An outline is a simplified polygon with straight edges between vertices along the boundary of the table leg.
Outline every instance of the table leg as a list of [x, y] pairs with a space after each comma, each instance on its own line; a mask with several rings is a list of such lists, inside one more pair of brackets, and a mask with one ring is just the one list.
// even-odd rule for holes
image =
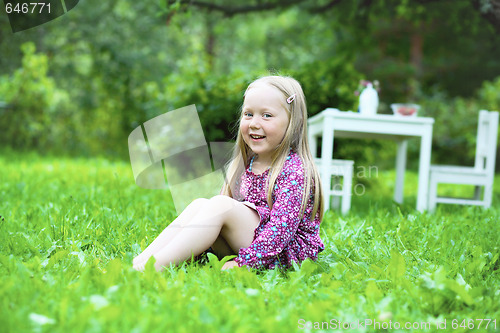
[[396, 169], [396, 178], [394, 194], [394, 200], [399, 203], [403, 203], [404, 183], [405, 171], [406, 167], [407, 153], [407, 140], [397, 141], [398, 148], [397, 146]]
[[432, 133], [432, 126], [428, 126], [425, 130], [422, 136], [421, 143], [420, 151], [419, 172], [419, 178], [417, 202], [417, 210], [422, 212], [428, 209], [428, 197], [429, 177], [431, 157]]
[[334, 138], [333, 119], [325, 115], [323, 126], [322, 136], [321, 159], [321, 168], [320, 172], [321, 176], [321, 181], [324, 189], [325, 203], [325, 211], [330, 208], [331, 186], [331, 178], [329, 170], [331, 163], [333, 151], [333, 142]]

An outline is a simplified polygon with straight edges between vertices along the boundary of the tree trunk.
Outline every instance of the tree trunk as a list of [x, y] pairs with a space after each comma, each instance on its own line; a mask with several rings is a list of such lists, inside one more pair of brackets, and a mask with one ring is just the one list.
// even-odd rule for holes
[[409, 86], [408, 96], [409, 100], [414, 100], [417, 96], [423, 71], [423, 36], [421, 32], [421, 28], [417, 27], [411, 34], [410, 39], [411, 44], [410, 47], [410, 63], [414, 69], [414, 73], [412, 79], [408, 82]]
[[419, 30], [412, 33], [411, 38], [410, 61], [415, 70], [415, 76], [417, 80], [421, 77], [423, 69], [422, 65], [423, 53], [423, 37]]
[[216, 37], [214, 31], [214, 27], [215, 23], [213, 18], [209, 16], [206, 19], [206, 39], [205, 50], [207, 58], [207, 62], [208, 70], [212, 71], [214, 66], [215, 50]]

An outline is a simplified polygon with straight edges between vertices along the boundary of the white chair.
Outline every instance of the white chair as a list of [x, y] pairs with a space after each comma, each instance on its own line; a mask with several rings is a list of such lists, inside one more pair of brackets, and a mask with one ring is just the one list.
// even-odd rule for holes
[[[331, 189], [325, 189], [323, 190], [325, 205], [325, 211], [330, 208], [330, 201], [333, 201], [332, 208], [338, 209], [341, 205], [341, 213], [346, 214], [350, 209], [351, 204], [352, 188], [353, 167], [354, 161], [350, 160], [344, 160], [334, 159], [330, 161], [330, 165], [328, 171], [328, 176], [333, 178], [331, 184], [332, 184]], [[315, 163], [318, 169], [321, 170], [321, 158], [315, 158]], [[339, 177], [342, 177], [344, 181], [340, 181]], [[341, 204], [339, 203], [341, 198]]]
[[[474, 167], [446, 166], [431, 166], [430, 170], [429, 197], [429, 211], [434, 211], [437, 203], [469, 205], [477, 205], [487, 207], [491, 205], [494, 176], [499, 116], [499, 112], [489, 112], [482, 109], [479, 113], [479, 118], [477, 134], [475, 163]], [[475, 193], [473, 198], [459, 198], [439, 197], [437, 194], [437, 187], [439, 183], [469, 185], [475, 185]], [[481, 199], [481, 188], [484, 188], [483, 195]]]

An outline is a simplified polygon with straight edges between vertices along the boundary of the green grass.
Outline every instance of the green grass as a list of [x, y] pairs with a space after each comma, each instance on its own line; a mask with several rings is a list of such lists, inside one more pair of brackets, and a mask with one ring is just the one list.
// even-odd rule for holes
[[[393, 172], [380, 172], [377, 178], [364, 179], [366, 194], [353, 198], [352, 213], [343, 217], [330, 212], [326, 215], [321, 231], [326, 247], [317, 263], [309, 261], [285, 274], [279, 271], [255, 272], [239, 269], [221, 272], [216, 259], [205, 265], [190, 264], [157, 274], [150, 265], [144, 273], [133, 271], [131, 263], [133, 256], [153, 240], [176, 215], [167, 191], [140, 189], [134, 183], [130, 166], [124, 162], [111, 162], [100, 159], [62, 159], [7, 153], [0, 156], [0, 324], [1, 332], [199, 332], [274, 332], [307, 331], [301, 328], [323, 322], [376, 320], [381, 329], [372, 327], [338, 331], [366, 332], [381, 331], [435, 331], [437, 323], [447, 321], [447, 331], [460, 332], [463, 319], [496, 319], [497, 330], [500, 325], [499, 226], [500, 176], [496, 180], [493, 208], [486, 210], [477, 207], [439, 206], [435, 215], [421, 214], [415, 211], [416, 174], [407, 174], [404, 205], [397, 205], [391, 200]], [[430, 323], [432, 329], [382, 329], [407, 323]], [[491, 322], [488, 331], [495, 331]]]

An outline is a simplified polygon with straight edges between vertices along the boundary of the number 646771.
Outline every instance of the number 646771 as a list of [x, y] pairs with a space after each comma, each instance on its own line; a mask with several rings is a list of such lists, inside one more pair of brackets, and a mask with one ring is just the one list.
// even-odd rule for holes
[[491, 323], [495, 330], [497, 326], [496, 319], [464, 319], [461, 322], [457, 319], [453, 319], [451, 325], [452, 323], [452, 329], [462, 328], [467, 329], [473, 329], [477, 328], [477, 329], [481, 328], [482, 325], [486, 330], [490, 324]]
[[7, 3], [5, 8], [8, 15], [9, 14], [14, 12], [15, 13], [20, 13], [18, 14], [24, 13], [22, 14], [35, 13], [42, 14], [43, 10], [44, 11], [48, 13], [51, 13], [50, 3], [41, 3], [33, 2], [27, 3], [17, 3], [14, 7], [12, 3]]

